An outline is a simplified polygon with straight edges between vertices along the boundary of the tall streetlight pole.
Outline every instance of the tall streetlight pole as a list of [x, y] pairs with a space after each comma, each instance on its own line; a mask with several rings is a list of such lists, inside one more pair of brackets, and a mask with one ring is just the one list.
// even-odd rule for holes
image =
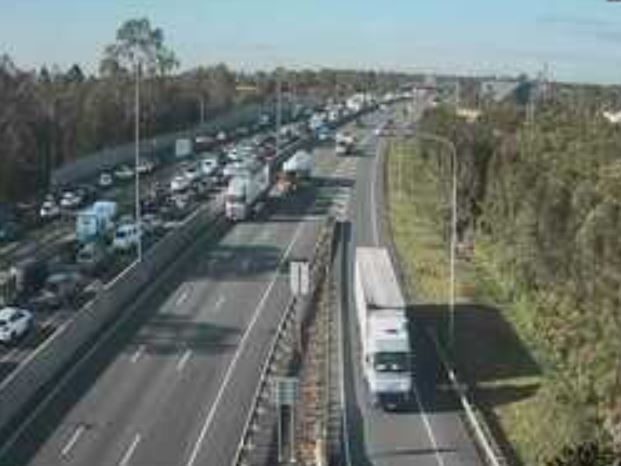
[[139, 263], [142, 259], [142, 229], [141, 220], [140, 197], [140, 178], [139, 174], [140, 152], [140, 83], [141, 65], [139, 61], [136, 65], [135, 82], [135, 164], [134, 170], [135, 180], [135, 213], [136, 223], [138, 230], [137, 257]]
[[455, 321], [455, 267], [457, 239], [457, 180], [458, 176], [457, 167], [457, 151], [455, 145], [450, 139], [430, 133], [420, 132], [416, 132], [418, 138], [430, 140], [444, 145], [449, 148], [451, 154], [452, 174], [451, 203], [451, 224], [450, 247], [450, 267], [449, 290], [449, 311], [448, 334], [448, 345], [449, 353], [453, 356]]
[[280, 156], [281, 135], [282, 113], [282, 85], [280, 73], [280, 68], [278, 68], [276, 72], [277, 86], [277, 97], [276, 120], [276, 160], [279, 160]]

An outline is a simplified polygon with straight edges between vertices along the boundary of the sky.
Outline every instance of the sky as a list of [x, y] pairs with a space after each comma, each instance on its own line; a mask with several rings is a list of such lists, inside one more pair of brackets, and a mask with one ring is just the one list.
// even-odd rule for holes
[[0, 53], [7, 53], [20, 68], [57, 64], [63, 69], [76, 62], [89, 72], [95, 73], [105, 45], [113, 41], [117, 27], [126, 19], [148, 17], [152, 25], [163, 28], [166, 41], [180, 59], [182, 69], [223, 62], [237, 69], [270, 69], [279, 65], [296, 68], [337, 67], [439, 73], [516, 75], [523, 71], [532, 76], [547, 64], [551, 78], [556, 80], [607, 83], [621, 83], [621, 3], [602, 0], [335, 0], [0, 0]]

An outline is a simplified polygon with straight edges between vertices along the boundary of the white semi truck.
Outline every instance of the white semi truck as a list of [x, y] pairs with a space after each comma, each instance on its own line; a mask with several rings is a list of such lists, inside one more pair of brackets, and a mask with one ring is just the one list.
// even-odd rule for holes
[[387, 409], [396, 409], [410, 403], [412, 391], [412, 360], [406, 314], [406, 305], [389, 256], [386, 248], [358, 247], [355, 254], [354, 289], [358, 325], [361, 342], [361, 365], [370, 401], [374, 406], [379, 405]]
[[225, 214], [228, 219], [234, 221], [241, 221], [246, 219], [255, 211], [267, 192], [270, 186], [269, 165], [257, 162], [253, 162], [240, 167], [229, 181], [226, 192], [225, 205]]

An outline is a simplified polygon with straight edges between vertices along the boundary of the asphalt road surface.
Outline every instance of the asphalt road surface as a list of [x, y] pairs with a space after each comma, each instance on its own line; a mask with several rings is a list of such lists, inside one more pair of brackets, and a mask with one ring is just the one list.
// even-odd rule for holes
[[[0, 465], [15, 466], [26, 464], [45, 466], [62, 465], [155, 465], [176, 466], [208, 465], [219, 466], [229, 464], [235, 452], [258, 380], [259, 371], [280, 318], [290, 299], [289, 285], [286, 273], [288, 257], [305, 257], [311, 253], [326, 212], [332, 207], [321, 193], [330, 186], [320, 186], [274, 202], [264, 217], [251, 222], [237, 224], [215, 245], [199, 239], [192, 260], [173, 272], [164, 283], [156, 283], [125, 310], [125, 317], [100, 338], [64, 378], [50, 390], [49, 396], [21, 425], [0, 449]], [[336, 171], [343, 161], [335, 158], [332, 150], [317, 150], [319, 176]]]
[[[348, 266], [348, 277], [342, 281], [345, 302], [343, 308], [343, 339], [344, 361], [343, 367], [345, 406], [345, 428], [349, 443], [344, 449], [351, 465], [360, 466], [372, 464], [378, 466], [424, 465], [434, 466], [479, 465], [483, 464], [459, 414], [459, 405], [451, 391], [433, 347], [417, 326], [415, 315], [409, 317], [413, 320], [411, 335], [416, 356], [415, 379], [415, 403], [405, 412], [388, 413], [378, 408], [371, 408], [367, 402], [360, 364], [360, 347], [354, 307], [353, 290], [347, 284], [352, 282], [353, 272], [353, 254], [356, 246], [380, 246], [385, 244], [385, 236], [382, 230], [382, 218], [386, 210], [383, 204], [383, 191], [381, 175], [381, 145], [386, 144], [369, 131], [363, 140], [363, 146], [357, 159], [354, 195], [347, 211], [352, 226], [350, 240], [345, 249]], [[366, 119], [370, 126], [378, 123], [378, 116]]]

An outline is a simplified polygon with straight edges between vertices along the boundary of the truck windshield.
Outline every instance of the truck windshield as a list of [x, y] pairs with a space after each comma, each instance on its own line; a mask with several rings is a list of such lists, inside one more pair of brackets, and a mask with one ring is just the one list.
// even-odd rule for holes
[[409, 360], [408, 353], [402, 352], [383, 352], [379, 353], [376, 353], [374, 357], [374, 367], [377, 372], [406, 372], [409, 368]]

